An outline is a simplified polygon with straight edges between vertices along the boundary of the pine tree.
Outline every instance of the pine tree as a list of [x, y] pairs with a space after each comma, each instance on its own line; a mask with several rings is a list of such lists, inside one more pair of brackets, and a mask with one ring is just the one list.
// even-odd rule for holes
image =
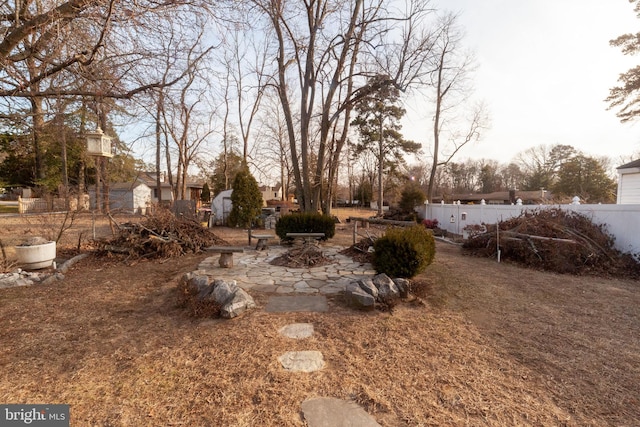
[[210, 202], [211, 198], [211, 194], [208, 183], [206, 181], [203, 185], [203, 188], [201, 194], [200, 199], [203, 203], [207, 203]]
[[232, 209], [229, 216], [229, 226], [250, 227], [253, 220], [259, 216], [262, 206], [262, 196], [257, 182], [250, 172], [247, 165], [245, 163], [242, 168], [236, 175], [232, 186], [233, 190], [231, 195]]

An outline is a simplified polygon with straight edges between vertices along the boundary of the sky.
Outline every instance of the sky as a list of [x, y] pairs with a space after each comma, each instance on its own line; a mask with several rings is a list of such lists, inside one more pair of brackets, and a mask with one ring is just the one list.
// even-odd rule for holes
[[[619, 49], [609, 45], [609, 41], [623, 34], [640, 31], [640, 22], [628, 0], [433, 0], [439, 9], [458, 12], [465, 36], [465, 44], [475, 55], [478, 67], [474, 77], [475, 96], [487, 105], [490, 118], [490, 128], [484, 132], [480, 141], [464, 148], [455, 159], [491, 159], [507, 163], [519, 153], [533, 146], [561, 144], [570, 145], [590, 156], [609, 156], [616, 165], [621, 158], [640, 153], [640, 123], [622, 124], [604, 100], [615, 85], [620, 74], [640, 63], [640, 57], [624, 56]], [[409, 104], [403, 130], [406, 138], [429, 145], [431, 116]]]

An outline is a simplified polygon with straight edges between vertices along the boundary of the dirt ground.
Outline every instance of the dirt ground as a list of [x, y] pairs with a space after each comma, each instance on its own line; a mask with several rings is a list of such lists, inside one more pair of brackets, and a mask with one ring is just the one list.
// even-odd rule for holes
[[[640, 424], [640, 293], [638, 282], [605, 278], [567, 276], [529, 270], [493, 260], [462, 256], [458, 247], [438, 241], [435, 261], [420, 278], [429, 287], [424, 303], [399, 304], [393, 312], [359, 312], [346, 308], [339, 297], [331, 299], [329, 313], [267, 313], [261, 309], [269, 296], [252, 292], [259, 308], [234, 320], [192, 319], [175, 307], [175, 286], [180, 275], [193, 270], [206, 255], [192, 255], [160, 261], [85, 258], [69, 270], [64, 280], [53, 285], [0, 289], [0, 403], [70, 403], [72, 426], [305, 426], [299, 407], [306, 398], [327, 396], [356, 400], [384, 426], [636, 426]], [[320, 350], [328, 366], [312, 374], [284, 372], [276, 357], [291, 350]], [[36, 218], [0, 217], [0, 238], [10, 255], [10, 245], [38, 231]], [[79, 245], [86, 248], [94, 229], [90, 216], [78, 221], [64, 237], [70, 254]], [[316, 332], [309, 340], [293, 341], [280, 336], [277, 329], [294, 322], [312, 322]], [[234, 244], [247, 244], [246, 230], [215, 228], [216, 234]], [[352, 244], [351, 224], [339, 224], [337, 236], [329, 243]], [[100, 219], [96, 225], [97, 235], [109, 235], [110, 227]]]

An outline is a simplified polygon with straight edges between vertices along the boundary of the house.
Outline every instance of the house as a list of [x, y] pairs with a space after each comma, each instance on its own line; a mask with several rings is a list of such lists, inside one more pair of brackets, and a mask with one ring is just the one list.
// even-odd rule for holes
[[640, 159], [639, 159], [623, 165], [617, 168], [618, 175], [617, 204], [640, 204]]
[[529, 191], [513, 190], [488, 193], [447, 194], [440, 196], [436, 196], [432, 198], [433, 203], [440, 203], [443, 201], [448, 204], [459, 201], [462, 204], [484, 204], [493, 204], [506, 205], [515, 204], [519, 199], [524, 204], [530, 205], [533, 204], [543, 204], [551, 201], [551, 194], [547, 190], [541, 189], [542, 190]]
[[[109, 206], [111, 211], [115, 210], [132, 213], [146, 214], [148, 208], [151, 203], [151, 189], [143, 182], [139, 181], [135, 181], [130, 183], [111, 183], [109, 186]], [[89, 189], [90, 203], [91, 209], [96, 209], [96, 198], [95, 185]]]
[[260, 186], [259, 188], [262, 195], [263, 206], [267, 207], [267, 201], [272, 200], [282, 200], [282, 187]]
[[[139, 172], [136, 180], [142, 181], [150, 188], [152, 193], [151, 198], [152, 203], [158, 203], [158, 195], [157, 180], [158, 172]], [[172, 188], [169, 182], [167, 182], [167, 177], [165, 172], [160, 177], [161, 184], [160, 182], [161, 189], [160, 194], [163, 202], [171, 202], [174, 200]]]
[[[158, 172], [139, 172], [136, 179], [142, 181], [152, 189], [152, 203], [158, 203], [158, 189], [157, 182]], [[203, 182], [198, 182], [194, 180], [187, 181], [186, 192], [184, 196], [184, 200], [194, 200], [196, 203], [196, 207], [200, 207], [200, 197], [202, 192]], [[174, 198], [173, 189], [168, 180], [166, 173], [161, 173], [160, 178], [161, 197], [163, 202], [173, 202]]]
[[232, 209], [231, 196], [233, 189], [222, 191], [212, 199], [211, 208], [210, 224], [226, 224], [227, 219]]

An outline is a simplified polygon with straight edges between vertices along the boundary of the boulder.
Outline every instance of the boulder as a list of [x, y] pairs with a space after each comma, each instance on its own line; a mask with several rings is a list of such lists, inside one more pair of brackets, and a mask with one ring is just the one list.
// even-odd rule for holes
[[378, 290], [378, 297], [381, 299], [396, 298], [400, 298], [400, 292], [394, 281], [385, 274], [381, 273], [373, 277], [372, 281]]
[[376, 299], [371, 295], [365, 291], [361, 288], [358, 282], [350, 282], [346, 288], [345, 295], [347, 303], [358, 308], [369, 310], [373, 310], [375, 306]]
[[408, 296], [410, 289], [410, 281], [406, 279], [402, 278], [394, 278], [393, 281], [396, 285], [400, 293], [400, 297], [403, 298], [408, 298]]
[[201, 295], [203, 291], [207, 290], [209, 288], [209, 284], [207, 276], [194, 274], [193, 272], [189, 272], [182, 275], [179, 286], [180, 288], [184, 284], [186, 284], [190, 294], [199, 294], [199, 298], [204, 298], [204, 295]]
[[239, 288], [237, 286], [234, 281], [228, 283], [219, 279], [215, 279], [211, 285], [212, 291], [208, 294], [207, 298], [212, 299], [222, 306], [224, 306], [229, 303], [233, 300], [235, 295]]
[[238, 316], [244, 312], [248, 309], [256, 307], [256, 305], [253, 299], [247, 292], [233, 284], [236, 288], [236, 290], [231, 301], [222, 306], [221, 311], [221, 316], [225, 318], [233, 318]]
[[378, 297], [378, 290], [377, 288], [371, 279], [362, 279], [358, 281], [358, 284], [362, 290], [363, 290], [372, 296], [374, 299]]

